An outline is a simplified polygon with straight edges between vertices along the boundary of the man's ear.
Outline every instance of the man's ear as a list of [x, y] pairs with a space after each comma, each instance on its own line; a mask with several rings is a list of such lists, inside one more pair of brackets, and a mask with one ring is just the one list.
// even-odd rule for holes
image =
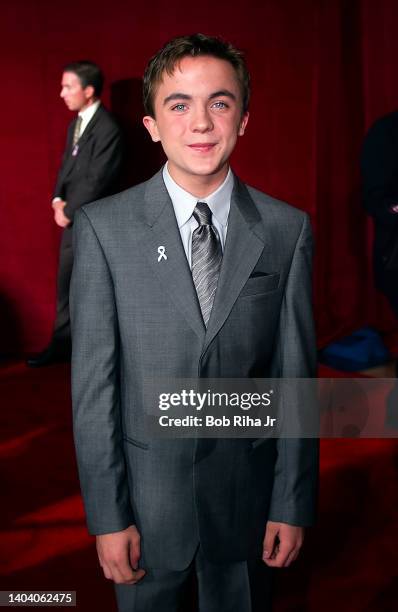
[[148, 131], [151, 137], [153, 142], [158, 142], [160, 141], [160, 137], [158, 132], [157, 125], [156, 121], [154, 117], [148, 115], [143, 117], [143, 123], [146, 128]]
[[244, 133], [249, 119], [249, 113], [247, 110], [242, 116], [242, 117], [239, 124], [238, 134], [239, 136], [243, 136]]
[[84, 93], [86, 100], [89, 100], [95, 97], [95, 91], [93, 86], [91, 85], [89, 85], [84, 88]]

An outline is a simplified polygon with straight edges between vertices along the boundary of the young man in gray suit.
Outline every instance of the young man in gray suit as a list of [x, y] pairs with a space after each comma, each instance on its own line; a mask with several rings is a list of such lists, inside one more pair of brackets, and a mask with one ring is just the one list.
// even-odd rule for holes
[[249, 77], [242, 54], [228, 43], [198, 34], [172, 40], [149, 61], [144, 78], [145, 125], [154, 141], [160, 141], [169, 161], [151, 180], [120, 194], [82, 207], [76, 215], [74, 233], [75, 263], [72, 280], [73, 378], [74, 429], [79, 470], [89, 529], [97, 538], [97, 551], [105, 576], [115, 582], [119, 610], [125, 612], [177, 612], [187, 580], [196, 575], [200, 611], [207, 612], [268, 610], [268, 586], [263, 574], [270, 568], [287, 566], [296, 559], [303, 541], [305, 527], [314, 521], [318, 465], [317, 444], [315, 440], [185, 439], [163, 440], [147, 436], [144, 425], [147, 409], [144, 390], [146, 378], [217, 378], [314, 377], [316, 366], [311, 300], [311, 233], [308, 215], [243, 184], [231, 171], [228, 160], [248, 121]]

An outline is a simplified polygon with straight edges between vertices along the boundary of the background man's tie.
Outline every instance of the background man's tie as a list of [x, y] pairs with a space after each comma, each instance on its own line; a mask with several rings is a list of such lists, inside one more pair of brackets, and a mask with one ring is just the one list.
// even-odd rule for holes
[[73, 147], [74, 147], [79, 139], [80, 135], [81, 126], [82, 122], [82, 117], [78, 116], [75, 124], [73, 136]]
[[206, 326], [210, 317], [217, 285], [222, 258], [222, 250], [220, 241], [217, 231], [211, 222], [212, 214], [207, 204], [203, 202], [198, 202], [193, 212], [193, 216], [199, 224], [199, 227], [195, 229], [192, 235], [192, 274], [200, 305], [204, 322]]

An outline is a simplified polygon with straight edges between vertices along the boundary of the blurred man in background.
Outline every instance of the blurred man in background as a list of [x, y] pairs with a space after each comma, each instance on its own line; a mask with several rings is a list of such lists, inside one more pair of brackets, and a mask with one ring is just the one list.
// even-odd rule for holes
[[91, 61], [79, 61], [66, 65], [63, 72], [60, 95], [69, 110], [78, 113], [68, 127], [66, 146], [53, 194], [52, 205], [55, 223], [63, 229], [60, 249], [57, 284], [57, 301], [56, 316], [51, 341], [44, 351], [28, 360], [28, 365], [36, 367], [70, 359], [69, 287], [73, 263], [72, 240], [72, 228], [75, 211], [82, 205], [115, 192], [122, 161], [122, 146], [120, 130], [112, 115], [105, 109], [100, 100], [104, 79], [101, 69]]
[[[387, 298], [398, 321], [398, 112], [396, 111], [378, 119], [370, 128], [364, 140], [361, 157], [361, 169], [363, 185], [363, 195], [364, 205], [368, 213], [372, 216], [374, 224], [374, 235], [373, 258], [375, 285]], [[398, 428], [398, 384], [395, 385], [386, 400], [386, 422], [387, 426]], [[395, 364], [396, 377], [398, 378], [398, 360]]]
[[376, 287], [385, 294], [397, 318], [398, 318], [398, 112], [394, 112], [379, 119], [372, 125], [367, 134], [364, 141], [361, 158], [361, 168], [363, 183], [363, 193], [364, 205], [367, 211], [373, 217], [375, 232], [373, 254], [375, 281]]

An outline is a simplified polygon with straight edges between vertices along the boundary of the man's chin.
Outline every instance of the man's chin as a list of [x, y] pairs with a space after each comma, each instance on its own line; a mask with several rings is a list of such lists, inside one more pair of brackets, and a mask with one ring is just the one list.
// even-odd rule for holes
[[192, 166], [191, 170], [191, 174], [199, 176], [213, 176], [223, 171], [228, 164], [227, 162], [221, 163], [223, 162], [215, 163], [214, 161], [210, 162], [203, 161], [203, 163]]

